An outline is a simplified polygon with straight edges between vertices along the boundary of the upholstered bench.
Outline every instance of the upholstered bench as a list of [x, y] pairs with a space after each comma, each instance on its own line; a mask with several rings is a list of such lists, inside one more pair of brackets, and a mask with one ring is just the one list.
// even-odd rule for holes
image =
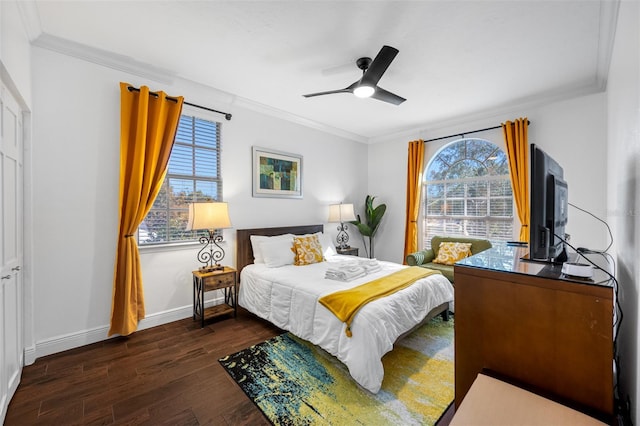
[[453, 283], [454, 281], [454, 273], [453, 264], [460, 259], [479, 253], [492, 247], [491, 241], [483, 239], [449, 236], [434, 236], [431, 241], [431, 249], [424, 250], [407, 255], [406, 260], [407, 264], [411, 266], [419, 266], [438, 270]]

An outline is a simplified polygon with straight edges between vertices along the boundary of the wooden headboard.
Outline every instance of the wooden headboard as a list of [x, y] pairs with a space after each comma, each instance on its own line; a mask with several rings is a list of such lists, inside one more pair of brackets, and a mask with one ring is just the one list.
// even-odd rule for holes
[[242, 269], [247, 265], [253, 263], [254, 258], [250, 238], [251, 235], [272, 236], [290, 233], [296, 235], [310, 234], [318, 232], [323, 232], [323, 225], [305, 225], [303, 226], [277, 227], [267, 228], [243, 229], [237, 229], [236, 234], [237, 251], [236, 254], [236, 267], [239, 277]]

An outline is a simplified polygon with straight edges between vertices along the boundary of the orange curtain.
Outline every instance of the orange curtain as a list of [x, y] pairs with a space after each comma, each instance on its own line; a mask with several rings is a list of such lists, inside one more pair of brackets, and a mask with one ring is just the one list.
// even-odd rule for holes
[[421, 184], [421, 180], [424, 163], [424, 140], [409, 141], [408, 150], [408, 163], [406, 193], [406, 214], [405, 237], [403, 263], [406, 263], [406, 259], [407, 255], [418, 250], [418, 230], [417, 223], [420, 205]]
[[120, 82], [121, 96], [120, 176], [119, 195], [120, 204], [119, 225], [112, 300], [111, 323], [108, 335], [118, 334], [127, 336], [135, 331], [139, 322], [145, 315], [142, 279], [137, 244], [134, 235], [138, 227], [149, 211], [163, 183], [181, 112], [183, 101], [182, 97], [168, 99], [164, 92], [150, 93], [149, 88], [143, 85], [138, 92], [129, 90], [130, 84]]
[[529, 222], [530, 214], [528, 181], [529, 177], [529, 148], [527, 132], [528, 132], [528, 118], [518, 118], [514, 122], [508, 121], [502, 124], [504, 138], [507, 149], [510, 171], [510, 175], [514, 199], [516, 206], [517, 212], [521, 225], [519, 236], [519, 240], [529, 242]]

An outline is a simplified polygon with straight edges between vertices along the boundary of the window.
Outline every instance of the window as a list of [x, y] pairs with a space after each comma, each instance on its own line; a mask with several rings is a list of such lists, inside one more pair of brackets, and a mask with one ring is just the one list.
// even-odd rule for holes
[[188, 218], [188, 204], [194, 202], [221, 201], [222, 183], [220, 168], [220, 123], [188, 115], [181, 115], [174, 144], [169, 161], [167, 173], [161, 189], [151, 209], [138, 229], [138, 242], [140, 246], [176, 242], [195, 241], [199, 236], [198, 231], [185, 231]]
[[426, 170], [423, 191], [423, 247], [430, 248], [431, 238], [436, 235], [479, 237], [500, 241], [506, 241], [512, 239], [513, 221], [513, 198], [507, 156], [499, 147], [488, 141], [480, 139], [462, 139], [451, 143], [443, 148], [430, 162]]

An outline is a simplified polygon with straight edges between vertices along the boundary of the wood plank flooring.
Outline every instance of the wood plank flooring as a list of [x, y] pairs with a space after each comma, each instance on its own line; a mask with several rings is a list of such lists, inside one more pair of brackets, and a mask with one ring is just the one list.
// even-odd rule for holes
[[[41, 358], [31, 365], [24, 368], [20, 385], [8, 408], [5, 425], [156, 425], [267, 425], [271, 424], [218, 363], [218, 359], [279, 334], [281, 330], [239, 308], [237, 318], [220, 318], [209, 322], [201, 330], [200, 323], [189, 318], [137, 332], [128, 337], [120, 337]], [[453, 413], [451, 408], [440, 422], [439, 426], [447, 426]]]
[[221, 318], [209, 322], [201, 330], [200, 323], [189, 318], [137, 332], [128, 337], [120, 337], [45, 357], [24, 368], [20, 385], [8, 408], [5, 425], [129, 424], [150, 425], [172, 424], [179, 425], [269, 425], [268, 421], [218, 363], [218, 359], [279, 334], [280, 330], [240, 309], [237, 318]]

